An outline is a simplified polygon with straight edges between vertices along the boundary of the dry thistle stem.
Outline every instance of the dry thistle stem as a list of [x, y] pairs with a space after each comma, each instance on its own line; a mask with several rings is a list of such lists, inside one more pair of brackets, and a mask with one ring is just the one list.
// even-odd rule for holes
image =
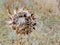
[[32, 14], [27, 10], [20, 9], [17, 13], [15, 9], [14, 11], [14, 15], [10, 15], [11, 23], [10, 24], [13, 30], [16, 30], [16, 33], [19, 34], [28, 34], [32, 32], [32, 30], [35, 30], [35, 27], [34, 27], [36, 24], [36, 19], [35, 21], [36, 17], [35, 19], [34, 14]]

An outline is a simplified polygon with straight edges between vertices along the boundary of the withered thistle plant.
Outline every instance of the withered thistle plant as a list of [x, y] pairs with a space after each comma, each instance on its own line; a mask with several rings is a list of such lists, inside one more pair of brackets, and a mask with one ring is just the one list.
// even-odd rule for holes
[[35, 30], [35, 27], [34, 27], [36, 24], [36, 17], [35, 19], [33, 12], [32, 14], [30, 10], [25, 8], [26, 7], [22, 8], [24, 7], [21, 8], [17, 5], [19, 4], [18, 1], [15, 2], [11, 2], [7, 4], [5, 4], [5, 7], [8, 13], [8, 15], [10, 19], [10, 23], [8, 24], [13, 28], [11, 29], [16, 30], [16, 33], [19, 34], [28, 34], [32, 32], [32, 30]]

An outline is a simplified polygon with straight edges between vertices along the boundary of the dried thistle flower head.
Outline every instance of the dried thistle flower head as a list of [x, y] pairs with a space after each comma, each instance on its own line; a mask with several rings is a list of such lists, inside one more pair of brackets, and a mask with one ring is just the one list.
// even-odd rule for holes
[[13, 30], [16, 30], [16, 33], [19, 34], [28, 34], [32, 32], [32, 30], [35, 30], [35, 27], [34, 27], [36, 24], [36, 20], [34, 19], [36, 19], [33, 14], [32, 14], [27, 10], [21, 9], [17, 12], [18, 11], [14, 10], [14, 15], [11, 15], [9, 16], [11, 20], [10, 23], [11, 26]]

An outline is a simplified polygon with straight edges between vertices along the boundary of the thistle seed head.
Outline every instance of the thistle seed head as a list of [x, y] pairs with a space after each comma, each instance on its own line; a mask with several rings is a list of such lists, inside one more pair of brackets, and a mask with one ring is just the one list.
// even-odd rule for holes
[[32, 32], [32, 30], [35, 30], [35, 27], [34, 27], [36, 24], [35, 20], [36, 18], [35, 19], [34, 14], [32, 14], [27, 10], [20, 9], [17, 13], [14, 9], [14, 15], [10, 17], [12, 17], [11, 22], [12, 20], [11, 25], [12, 29], [17, 31], [15, 32], [18, 34], [28, 34]]

